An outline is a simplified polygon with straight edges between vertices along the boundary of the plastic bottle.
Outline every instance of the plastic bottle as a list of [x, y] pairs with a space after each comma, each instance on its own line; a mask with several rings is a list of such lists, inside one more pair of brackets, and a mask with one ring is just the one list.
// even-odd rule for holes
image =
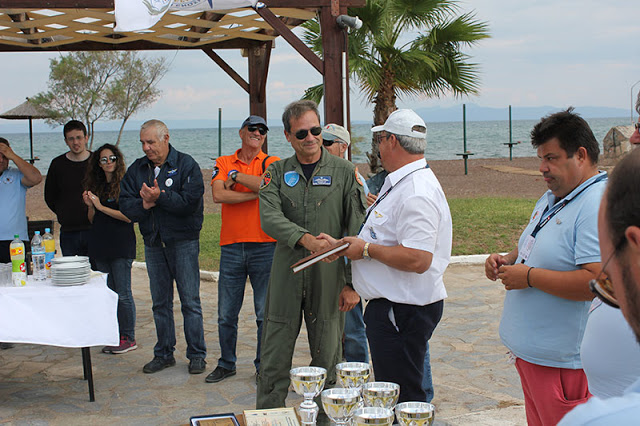
[[42, 237], [44, 245], [45, 251], [45, 266], [48, 279], [51, 277], [51, 262], [55, 255], [55, 241], [53, 236], [50, 231], [50, 228], [45, 228], [45, 233]]
[[20, 240], [19, 235], [16, 234], [10, 245], [10, 253], [12, 264], [12, 284], [17, 287], [25, 286], [27, 277], [25, 259], [25, 250], [24, 243]]
[[40, 235], [40, 231], [36, 231], [31, 241], [31, 248], [33, 268], [33, 276], [34, 280], [38, 281], [42, 281], [46, 279], [45, 256], [45, 250], [42, 238]]

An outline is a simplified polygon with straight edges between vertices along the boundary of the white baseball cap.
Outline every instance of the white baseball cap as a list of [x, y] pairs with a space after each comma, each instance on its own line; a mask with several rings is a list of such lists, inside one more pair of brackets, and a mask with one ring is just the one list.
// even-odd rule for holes
[[[427, 127], [423, 119], [412, 110], [408, 109], [398, 109], [389, 115], [389, 116], [384, 124], [380, 126], [376, 126], [371, 129], [372, 132], [386, 131], [393, 134], [402, 135], [426, 139], [426, 129]], [[417, 129], [416, 126], [422, 127]], [[423, 127], [425, 131], [421, 131]]]
[[350, 143], [350, 136], [348, 131], [343, 127], [339, 125], [331, 123], [333, 124], [328, 124], [323, 128], [322, 133], [322, 138], [328, 140], [335, 140], [337, 139], [349, 145]]

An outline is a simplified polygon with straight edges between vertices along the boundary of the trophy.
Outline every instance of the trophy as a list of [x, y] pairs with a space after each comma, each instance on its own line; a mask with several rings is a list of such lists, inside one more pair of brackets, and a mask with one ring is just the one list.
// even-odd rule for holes
[[402, 402], [404, 403], [397, 404], [395, 408], [395, 412], [398, 423], [402, 426], [417, 426], [432, 425], [435, 415], [435, 408], [432, 404], [424, 402]]
[[322, 405], [327, 416], [338, 426], [346, 426], [351, 418], [360, 400], [360, 394], [356, 389], [348, 388], [334, 388], [322, 391], [321, 396]]
[[299, 367], [290, 370], [290, 379], [296, 393], [303, 396], [304, 400], [300, 405], [298, 410], [302, 425], [315, 425], [319, 409], [317, 404], [313, 400], [322, 390], [324, 386], [326, 378], [326, 369], [319, 367]]
[[392, 426], [394, 415], [391, 409], [379, 407], [364, 407], [356, 410], [353, 415], [352, 426], [368, 426], [372, 425], [379, 426]]
[[360, 392], [362, 385], [368, 381], [371, 373], [371, 369], [369, 363], [355, 362], [344, 362], [336, 365], [336, 373], [338, 381], [343, 388], [355, 388]]
[[381, 407], [393, 410], [399, 396], [400, 388], [399, 384], [388, 382], [371, 382], [363, 384], [362, 393], [365, 407]]

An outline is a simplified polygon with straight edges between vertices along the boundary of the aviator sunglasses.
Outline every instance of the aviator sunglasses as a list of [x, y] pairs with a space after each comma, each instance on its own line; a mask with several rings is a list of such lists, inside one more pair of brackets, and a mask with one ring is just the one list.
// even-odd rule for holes
[[105, 165], [109, 162], [116, 162], [117, 158], [117, 156], [116, 155], [113, 155], [106, 157], [101, 157], [99, 161], [101, 163], [99, 164]]
[[604, 264], [600, 272], [596, 278], [589, 281], [589, 286], [591, 291], [603, 302], [611, 307], [619, 309], [620, 307], [615, 295], [612, 283], [609, 277], [604, 272], [606, 267], [614, 256], [622, 247], [625, 241], [623, 238], [623, 241], [617, 246]]
[[317, 136], [321, 134], [322, 130], [323, 129], [319, 126], [315, 127], [310, 128], [312, 129], [304, 129], [300, 130], [295, 133], [295, 137], [299, 140], [302, 140], [306, 138], [309, 131], [313, 136]]
[[261, 126], [252, 125], [248, 125], [250, 126], [247, 126], [247, 130], [252, 133], [256, 131], [257, 130], [259, 131], [260, 135], [266, 135], [267, 131], [267, 129]]
[[636, 122], [634, 126], [635, 126], [636, 131], [640, 132], [640, 122]]

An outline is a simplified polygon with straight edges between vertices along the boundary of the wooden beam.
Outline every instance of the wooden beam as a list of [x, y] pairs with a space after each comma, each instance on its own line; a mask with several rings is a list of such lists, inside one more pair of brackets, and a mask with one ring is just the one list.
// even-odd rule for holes
[[202, 49], [204, 52], [206, 54], [237, 83], [248, 93], [250, 93], [249, 84], [229, 65], [218, 55], [212, 50], [208, 49]]
[[273, 13], [269, 8], [259, 8], [255, 11], [268, 23], [304, 58], [322, 75], [324, 68], [322, 60], [310, 49], [277, 17]]
[[[270, 59], [273, 42], [269, 41], [253, 48], [247, 50], [248, 60], [249, 84], [249, 98], [250, 114], [260, 116], [266, 119], [267, 115], [266, 90], [266, 85]], [[268, 151], [268, 140], [265, 140], [262, 149], [266, 154]]]
[[[324, 117], [325, 123], [335, 123], [347, 127], [344, 118], [344, 109], [342, 83], [343, 72], [342, 57], [342, 53], [345, 49], [346, 30], [338, 27], [335, 17], [332, 13], [331, 8], [326, 7], [321, 9], [320, 16], [320, 22], [323, 47], [324, 69], [323, 81], [324, 87]], [[342, 13], [346, 13], [346, 8], [339, 7]]]
[[[92, 8], [114, 8], [114, 0], [0, 0], [0, 8], [30, 8], [34, 9], [57, 8], [71, 8], [75, 9]], [[333, 0], [262, 0], [269, 7], [311, 8], [329, 6]], [[366, 0], [340, 0], [340, 5], [347, 7], [364, 7], [366, 4]]]

